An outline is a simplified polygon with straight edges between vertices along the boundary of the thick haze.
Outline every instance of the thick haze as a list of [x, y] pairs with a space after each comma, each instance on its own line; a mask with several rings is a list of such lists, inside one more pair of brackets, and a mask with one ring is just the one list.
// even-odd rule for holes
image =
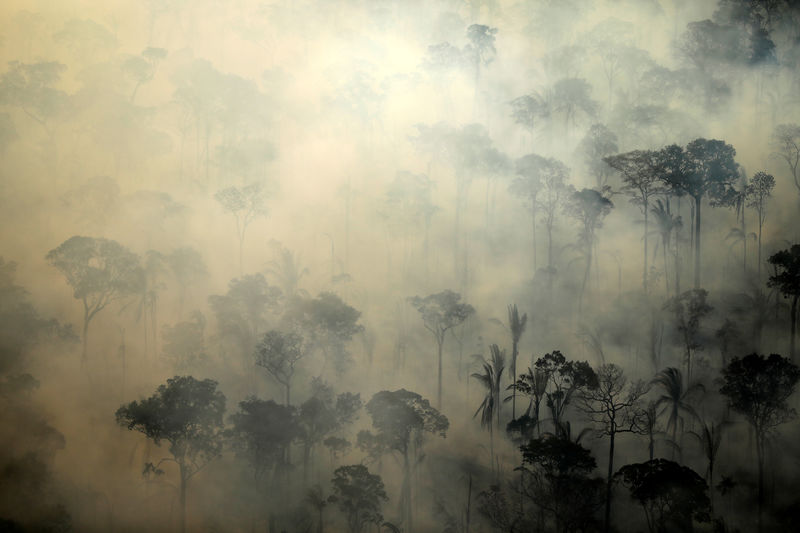
[[[387, 485], [382, 518], [404, 531], [519, 531], [490, 518], [487, 493], [492, 484], [508, 491], [522, 456], [505, 432], [513, 407], [504, 401], [492, 443], [475, 413], [487, 391], [477, 378], [493, 344], [507, 351], [500, 396], [511, 395], [509, 305], [528, 315], [516, 366], [518, 376], [546, 353], [559, 349], [569, 360], [618, 364], [630, 379], [649, 381], [666, 367], [681, 368], [686, 382], [706, 385], [686, 417], [681, 455], [663, 413], [655, 456], [678, 460], [705, 478], [706, 458], [688, 432], [711, 420], [729, 419], [712, 483], [728, 475], [739, 484], [726, 500], [714, 489], [714, 514], [741, 531], [756, 531], [756, 458], [746, 418], [727, 409], [718, 378], [724, 363], [752, 352], [790, 356], [790, 300], [766, 283], [776, 271], [767, 259], [800, 240], [800, 188], [774, 137], [781, 125], [800, 123], [800, 14], [791, 2], [542, 0], [526, 2], [147, 0], [141, 2], [5, 0], [0, 7], [0, 269], [3, 325], [0, 378], [0, 517], [11, 531], [178, 531], [179, 523], [178, 469], [168, 463], [162, 476], [143, 474], [143, 465], [170, 456], [168, 448], [114, 422], [119, 406], [147, 397], [176, 374], [215, 380], [226, 399], [225, 424], [248, 396], [285, 403], [284, 386], [255, 361], [254, 350], [267, 331], [296, 328], [313, 347], [297, 363], [291, 381], [291, 404], [299, 406], [320, 392], [319, 377], [337, 394], [357, 392], [365, 405], [378, 391], [416, 391], [450, 420], [445, 439], [426, 432], [424, 450], [414, 445], [413, 503], [405, 508], [402, 454], [374, 457], [355, 444], [359, 430], [375, 430], [366, 408], [330, 434], [353, 444], [340, 453], [317, 442], [306, 466], [301, 438], [280, 453], [289, 466], [265, 493], [254, 487], [252, 472], [229, 433], [220, 455], [188, 481], [186, 528], [191, 531], [323, 531], [306, 491], [317, 483], [327, 499], [336, 467], [363, 463]], [[696, 139], [719, 139], [735, 148], [735, 171], [749, 181], [759, 170], [774, 176], [775, 187], [766, 203], [758, 265], [758, 214], [748, 204], [742, 220], [732, 195], [742, 190], [739, 177], [716, 199], [713, 191], [702, 198], [700, 284], [711, 307], [694, 333], [688, 369], [683, 335], [668, 300], [694, 288], [693, 200], [658, 190], [648, 202], [667, 201], [683, 226], [670, 234], [666, 258], [656, 214], [649, 210], [647, 242], [642, 212], [604, 156], [690, 143]], [[50, 254], [73, 236], [109, 239], [135, 253], [140, 284], [103, 306], [84, 329], [84, 305]], [[799, 426], [792, 420], [770, 433], [766, 524], [778, 530], [798, 492]], [[456, 291], [475, 312], [444, 333], [441, 406], [437, 399], [437, 343], [411, 300], [446, 290]], [[549, 252], [544, 189], [539, 189], [534, 220], [522, 182], [529, 153], [561, 161], [567, 185], [553, 209], [552, 246]], [[588, 189], [614, 204], [588, 234], [570, 207], [574, 192]], [[620, 531], [646, 530], [644, 515], [620, 484], [614, 494], [614, 527]], [[614, 468], [647, 460], [647, 436], [618, 435]], [[606, 479], [608, 440], [591, 434], [580, 441], [597, 459], [595, 475]], [[324, 508], [325, 531], [347, 531], [348, 523], [334, 501]], [[334, 332], [348, 317], [323, 307], [333, 301], [361, 312], [351, 332]], [[591, 423], [574, 402], [568, 409], [572, 439]], [[295, 318], [318, 310], [336, 324], [328, 330]], [[611, 149], [592, 153], [587, 138], [596, 127]], [[249, 194], [255, 203], [234, 213], [224, 207]], [[544, 413], [540, 433], [560, 431]], [[722, 334], [727, 319], [737, 331], [736, 341]], [[237, 278], [255, 283], [234, 293]], [[649, 281], [643, 291], [644, 242]], [[530, 402], [516, 397], [517, 416]], [[263, 303], [253, 291], [268, 284]], [[656, 384], [646, 398], [662, 395]]]

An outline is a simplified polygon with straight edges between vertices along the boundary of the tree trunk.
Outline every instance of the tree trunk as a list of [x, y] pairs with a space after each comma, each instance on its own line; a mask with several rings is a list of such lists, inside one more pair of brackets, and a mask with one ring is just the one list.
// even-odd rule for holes
[[290, 405], [290, 398], [291, 384], [289, 380], [285, 385], [286, 393], [286, 398], [285, 402], [287, 407], [291, 406]]
[[649, 287], [647, 287], [648, 271], [648, 204], [646, 196], [643, 203], [644, 215], [644, 234], [643, 243], [644, 251], [643, 274], [643, 289], [646, 294]]
[[535, 198], [531, 197], [531, 202], [532, 231], [533, 258], [534, 273], [536, 272], [537, 266], [537, 253], [536, 230], [536, 221], [535, 202]]
[[758, 280], [759, 284], [761, 280], [761, 261], [762, 239], [762, 226], [763, 226], [761, 214], [759, 211], [759, 217], [758, 240], [758, 245], [757, 260], [758, 264], [757, 269]]
[[613, 426], [610, 435], [610, 441], [608, 465], [607, 490], [606, 493], [605, 509], [604, 530], [607, 533], [610, 531], [611, 501], [613, 472], [613, 464], [615, 441], [615, 432]]
[[444, 332], [441, 335], [437, 337], [438, 349], [438, 378], [437, 401], [437, 409], [441, 411], [442, 407], [442, 375], [443, 371], [442, 366], [442, 357], [444, 337]]
[[800, 295], [795, 294], [793, 298], [792, 304], [790, 312], [790, 358], [794, 363], [796, 352], [796, 334], [797, 314], [798, 300], [800, 297]]
[[695, 259], [694, 272], [694, 289], [700, 289], [700, 275], [701, 261], [700, 257], [701, 245], [701, 209], [702, 197], [700, 196], [695, 197], [695, 222], [694, 226], [695, 234], [695, 254], [694, 261]]
[[512, 420], [516, 420], [515, 409], [516, 389], [515, 385], [516, 381], [516, 363], [518, 355], [518, 345], [517, 341], [512, 341], [512, 359], [511, 363], [512, 381]]
[[764, 496], [763, 469], [763, 444], [761, 431], [756, 427], [756, 448], [757, 452], [758, 474], [758, 531], [762, 531], [762, 516]]
[[469, 533], [470, 528], [471, 512], [471, 502], [472, 482], [472, 478], [470, 473], [469, 476], [468, 488], [467, 501], [466, 511], [465, 526], [465, 533]]
[[186, 529], [186, 493], [187, 477], [188, 479], [186, 468], [182, 463], [179, 464], [180, 474], [180, 529], [181, 533], [185, 533]]
[[402, 491], [404, 516], [405, 519], [404, 528], [405, 533], [413, 533], [412, 505], [411, 502], [411, 480], [410, 463], [408, 455], [408, 449], [406, 448], [404, 455], [404, 478]]
[[88, 331], [90, 319], [88, 309], [85, 308], [83, 330], [83, 340], [81, 362], [81, 366], [85, 367], [87, 363], [88, 341]]

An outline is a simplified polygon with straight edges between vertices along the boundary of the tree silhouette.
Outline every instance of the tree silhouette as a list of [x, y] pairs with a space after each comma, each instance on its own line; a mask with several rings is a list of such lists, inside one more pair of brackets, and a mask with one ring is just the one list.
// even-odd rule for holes
[[62, 273], [73, 290], [73, 297], [82, 301], [84, 310], [83, 319], [83, 346], [81, 360], [82, 366], [87, 363], [87, 352], [89, 324], [96, 315], [110, 304], [139, 292], [142, 280], [140, 263], [137, 255], [115, 241], [99, 238], [75, 236], [67, 240], [47, 254], [46, 258], [48, 262]]
[[359, 433], [358, 439], [360, 448], [369, 450], [372, 455], [396, 452], [403, 456], [403, 469], [404, 475], [401, 492], [401, 505], [404, 529], [413, 532], [411, 479], [412, 465], [417, 466], [425, 433], [445, 437], [449, 424], [448, 418], [429, 405], [429, 401], [418, 394], [404, 389], [394, 391], [383, 391], [376, 393], [365, 406], [372, 419], [372, 423], [377, 433], [374, 435], [366, 431]]
[[[542, 510], [552, 515], [555, 521], [556, 531], [563, 532], [592, 530], [596, 528], [595, 512], [602, 506], [602, 479], [588, 476], [596, 469], [596, 461], [588, 450], [566, 438], [543, 437], [532, 440], [527, 444], [520, 447], [523, 457], [523, 465], [518, 468], [525, 473], [525, 482], [521, 488], [523, 494]], [[539, 530], [543, 530], [540, 518]]]
[[239, 403], [239, 411], [228, 417], [232, 427], [225, 432], [231, 442], [236, 454], [244, 458], [251, 465], [255, 482], [268, 491], [277, 480], [277, 474], [287, 461], [287, 451], [292, 442], [299, 434], [296, 409], [291, 406], [282, 406], [271, 400], [262, 400], [255, 397], [250, 397]]
[[346, 517], [350, 533], [361, 533], [367, 524], [381, 524], [383, 520], [381, 512], [381, 502], [389, 501], [380, 476], [370, 473], [367, 467], [361, 464], [338, 467], [334, 473], [334, 477], [331, 481], [333, 488], [333, 494], [329, 499], [332, 503], [336, 503], [340, 510]]
[[607, 483], [606, 489], [604, 530], [609, 532], [611, 525], [611, 504], [615, 442], [618, 433], [642, 433], [644, 424], [639, 404], [642, 397], [648, 390], [647, 385], [641, 381], [629, 383], [621, 368], [613, 364], [604, 364], [597, 371], [598, 387], [586, 389], [581, 396], [581, 409], [594, 424], [598, 434], [609, 437], [609, 449]]
[[[706, 473], [706, 480], [709, 487], [714, 487], [714, 467], [718, 458], [720, 446], [722, 442], [723, 430], [727, 425], [727, 422], [707, 424], [704, 420], [701, 426], [701, 432], [690, 431], [689, 434], [693, 436], [701, 446], [704, 455], [708, 462]], [[713, 490], [709, 492], [710, 503], [710, 507], [713, 514]]]
[[225, 396], [216, 389], [218, 382], [208, 379], [200, 381], [190, 376], [176, 376], [159, 386], [155, 393], [148, 398], [121, 406], [115, 413], [117, 423], [131, 430], [139, 431], [158, 445], [163, 441], [168, 442], [171, 458], [162, 459], [154, 468], [158, 468], [164, 461], [172, 461], [178, 465], [180, 476], [181, 531], [186, 531], [186, 490], [189, 479], [199, 472], [212, 460], [219, 456], [222, 448], [223, 415], [225, 410]]
[[[665, 283], [667, 295], [670, 291], [667, 258], [668, 253], [672, 253], [675, 261], [674, 271], [676, 295], [680, 292], [679, 284], [680, 280], [679, 270], [678, 233], [682, 225], [682, 221], [681, 217], [672, 214], [670, 206], [669, 197], [664, 200], [656, 199], [655, 205], [651, 209], [651, 213], [655, 219], [656, 230], [661, 238], [662, 255], [664, 260]], [[673, 249], [672, 245], [672, 236], [675, 232], [675, 245]]]
[[679, 190], [693, 198], [695, 207], [694, 234], [694, 289], [700, 289], [702, 203], [704, 198], [709, 197], [713, 203], [726, 197], [733, 183], [739, 178], [738, 167], [734, 160], [736, 152], [734, 148], [723, 141], [698, 138], [688, 144], [684, 151], [677, 146], [668, 147], [661, 153], [665, 156], [662, 162], [665, 172], [664, 179], [671, 188]]
[[273, 378], [285, 388], [285, 405], [290, 406], [291, 383], [297, 362], [307, 354], [309, 350], [308, 344], [304, 340], [302, 336], [294, 332], [283, 332], [276, 330], [269, 330], [263, 337], [256, 347], [255, 352], [256, 365], [266, 369]]
[[[518, 348], [520, 340], [525, 330], [527, 322], [527, 314], [525, 313], [520, 317], [516, 304], [508, 305], [508, 318], [509, 328], [512, 339], [512, 350], [510, 366], [512, 385], [517, 382], [517, 375], [516, 368], [518, 353]], [[516, 418], [516, 388], [512, 387], [512, 420]]]
[[648, 256], [649, 216], [651, 198], [664, 192], [660, 176], [660, 159], [657, 152], [641, 150], [637, 150], [632, 152], [606, 157], [602, 160], [621, 174], [623, 182], [622, 191], [627, 192], [631, 197], [631, 202], [639, 207], [644, 216], [643, 257], [643, 286], [645, 293], [648, 289], [647, 275], [648, 271]]
[[556, 350], [537, 359], [535, 363], [535, 369], [547, 376], [548, 384], [548, 389], [545, 394], [547, 406], [550, 410], [555, 434], [560, 438], [566, 438], [566, 422], [564, 418], [564, 414], [571, 403], [574, 395], [585, 389], [595, 389], [598, 385], [597, 375], [587, 362], [567, 361], [565, 356], [560, 351]]
[[656, 459], [643, 463], [630, 464], [622, 467], [615, 476], [630, 490], [632, 499], [638, 501], [644, 510], [650, 533], [665, 533], [672, 530], [692, 531], [692, 521], [706, 522], [710, 520], [709, 511], [710, 502], [707, 495], [708, 485], [698, 474], [689, 468], [664, 459]]
[[776, 154], [785, 160], [788, 166], [792, 176], [793, 182], [800, 193], [800, 125], [794, 124], [781, 124], [776, 127], [772, 136], [772, 144], [776, 150]]
[[478, 89], [480, 80], [481, 66], [487, 66], [493, 61], [496, 55], [495, 40], [498, 29], [483, 25], [477, 24], [472, 24], [467, 29], [466, 35], [469, 42], [464, 50], [465, 54], [469, 57], [474, 69], [474, 86], [475, 94], [474, 98], [477, 102]]
[[796, 353], [796, 345], [795, 341], [796, 335], [798, 303], [800, 296], [800, 245], [796, 244], [787, 249], [779, 251], [771, 256], [768, 261], [775, 269], [775, 273], [769, 277], [767, 285], [778, 289], [784, 297], [792, 299], [790, 311], [790, 358], [794, 360]]
[[570, 125], [575, 125], [578, 112], [580, 111], [590, 120], [595, 118], [597, 113], [598, 105], [591, 97], [592, 86], [585, 79], [581, 78], [562, 78], [553, 85], [551, 92], [551, 105], [554, 112], [559, 112], [563, 114], [565, 130], [569, 131]]
[[262, 184], [257, 182], [240, 188], [230, 187], [220, 190], [215, 194], [215, 198], [220, 204], [224, 211], [233, 215], [236, 222], [236, 230], [239, 247], [239, 275], [243, 274], [243, 254], [244, 242], [247, 228], [257, 217], [265, 216], [267, 212], [265, 204], [265, 192]]
[[533, 92], [513, 99], [509, 103], [511, 110], [511, 116], [516, 124], [518, 124], [527, 130], [532, 140], [534, 131], [541, 121], [546, 120], [550, 114], [550, 108], [547, 101], [537, 92]]
[[687, 372], [687, 380], [691, 381], [692, 373], [692, 359], [695, 353], [704, 347], [701, 338], [701, 322], [713, 311], [713, 307], [707, 304], [708, 292], [703, 289], [693, 289], [670, 299], [664, 304], [664, 309], [673, 313], [676, 330], [680, 333], [684, 351], [684, 356]]
[[452, 291], [447, 290], [429, 295], [423, 298], [418, 296], [411, 297], [407, 300], [421, 315], [425, 328], [433, 334], [437, 343], [438, 351], [438, 372], [437, 407], [441, 409], [442, 397], [442, 354], [444, 342], [447, 331], [462, 323], [475, 312], [471, 305], [460, 302], [461, 295]]
[[179, 317], [182, 313], [187, 291], [190, 286], [198, 281], [203, 277], [207, 275], [207, 269], [202, 256], [197, 250], [191, 247], [182, 247], [174, 250], [166, 257], [166, 261], [170, 268], [179, 286], [178, 302], [179, 306]]
[[669, 367], [658, 373], [652, 380], [652, 384], [661, 387], [662, 393], [656, 401], [655, 408], [662, 408], [661, 417], [667, 412], [668, 416], [666, 431], [672, 431], [672, 438], [673, 446], [678, 446], [677, 435], [678, 425], [683, 433], [684, 419], [681, 413], [689, 414], [693, 419], [698, 416], [690, 401], [693, 395], [699, 391], [704, 391], [704, 387], [698, 382], [685, 387], [680, 369]]
[[766, 441], [770, 433], [780, 425], [796, 418], [796, 411], [787, 403], [800, 377], [800, 369], [789, 360], [777, 354], [772, 354], [768, 357], [754, 353], [740, 358], [736, 356], [722, 372], [723, 383], [719, 393], [726, 397], [731, 408], [745, 417], [755, 431], [758, 469], [758, 524], [761, 531], [761, 519], [764, 500], [764, 481], [763, 476]]
[[493, 434], [494, 418], [496, 418], [496, 425], [499, 432], [501, 426], [500, 419], [500, 411], [502, 403], [500, 399], [500, 385], [505, 365], [505, 351], [500, 351], [499, 346], [493, 343], [490, 347], [491, 357], [490, 362], [480, 357], [484, 373], [473, 373], [471, 377], [476, 378], [486, 391], [485, 396], [472, 418], [481, 415], [481, 427], [488, 428], [490, 436], [490, 461], [494, 472], [494, 445]]
[[614, 206], [612, 202], [600, 192], [593, 189], [584, 189], [573, 192], [565, 206], [566, 212], [580, 223], [579, 238], [579, 243], [583, 250], [586, 264], [578, 305], [579, 311], [582, 307], [583, 297], [589, 280], [597, 229], [601, 227], [604, 219]]
[[604, 190], [608, 185], [608, 179], [611, 173], [611, 168], [605, 159], [618, 151], [617, 136], [603, 124], [597, 123], [591, 126], [581, 141], [578, 147], [590, 175], [595, 179], [595, 183], [597, 190]]
[[747, 202], [746, 206], [756, 210], [758, 221], [758, 260], [757, 258], [758, 279], [761, 280], [761, 274], [762, 262], [761, 258], [762, 246], [762, 230], [767, 214], [767, 203], [775, 186], [775, 180], [773, 176], [765, 172], [761, 171], [755, 174], [751, 177], [749, 185]]
[[527, 371], [519, 376], [515, 383], [510, 386], [516, 391], [518, 391], [529, 398], [529, 405], [524, 415], [530, 418], [538, 433], [540, 433], [541, 420], [540, 411], [541, 402], [545, 399], [549, 378], [547, 365], [542, 367], [527, 368]]

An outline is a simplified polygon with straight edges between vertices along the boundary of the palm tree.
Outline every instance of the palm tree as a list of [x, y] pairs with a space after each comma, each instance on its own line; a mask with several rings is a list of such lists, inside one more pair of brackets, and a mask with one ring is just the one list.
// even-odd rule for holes
[[[516, 382], [516, 363], [518, 355], [518, 345], [521, 337], [525, 330], [527, 322], [527, 314], [525, 313], [520, 317], [516, 304], [508, 305], [508, 321], [512, 339], [512, 352], [510, 370], [512, 374], [512, 384]], [[512, 420], [516, 418], [515, 404], [516, 394], [516, 388], [512, 389]]]
[[[709, 487], [713, 487], [713, 475], [715, 462], [718, 456], [718, 452], [722, 441], [722, 436], [723, 430], [728, 424], [727, 420], [716, 425], [713, 421], [710, 426], [703, 421], [700, 433], [691, 431], [688, 433], [697, 439], [701, 446], [708, 462], [706, 478]], [[709, 491], [709, 495], [711, 499], [711, 507], [713, 513], [713, 491]]]
[[490, 346], [491, 358], [489, 362], [480, 357], [484, 373], [473, 373], [472, 377], [476, 379], [482, 384], [486, 391], [485, 396], [472, 418], [481, 415], [481, 427], [488, 428], [490, 436], [490, 458], [494, 472], [494, 452], [493, 443], [494, 421], [496, 417], [497, 428], [500, 429], [500, 384], [505, 365], [505, 350], [501, 351], [495, 343]]
[[536, 425], [538, 434], [541, 434], [540, 423], [540, 408], [541, 402], [545, 397], [549, 376], [545, 370], [538, 368], [533, 369], [529, 367], [525, 373], [521, 374], [514, 384], [508, 387], [509, 389], [518, 390], [523, 394], [529, 397], [529, 405], [524, 415], [531, 417]]
[[[667, 262], [667, 255], [671, 248], [672, 232], [680, 229], [682, 225], [681, 217], [672, 215], [670, 208], [669, 200], [664, 201], [657, 199], [654, 207], [651, 208], [651, 213], [654, 216], [656, 229], [661, 238], [661, 244], [664, 266], [666, 291], [669, 293], [669, 280]], [[674, 251], [675, 257], [675, 266], [676, 286], [677, 284], [678, 268], [677, 249]]]
[[697, 413], [689, 402], [690, 397], [698, 390], [704, 391], [703, 384], [697, 383], [685, 388], [681, 371], [673, 367], [669, 367], [658, 373], [653, 379], [651, 383], [658, 385], [663, 389], [663, 394], [656, 400], [655, 408], [663, 407], [660, 415], [668, 414], [666, 430], [672, 432], [673, 443], [677, 443], [677, 432], [679, 424], [683, 434], [684, 420], [682, 413], [688, 414], [694, 418], [698, 418]]

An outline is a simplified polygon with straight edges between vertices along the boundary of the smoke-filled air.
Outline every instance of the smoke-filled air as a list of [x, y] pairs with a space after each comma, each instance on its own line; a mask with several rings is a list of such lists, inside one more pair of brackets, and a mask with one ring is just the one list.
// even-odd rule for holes
[[800, 4], [793, 0], [227, 0], [4, 0], [0, 6], [0, 532], [450, 533], [795, 532], [800, 518], [800, 351], [797, 332], [800, 291]]

